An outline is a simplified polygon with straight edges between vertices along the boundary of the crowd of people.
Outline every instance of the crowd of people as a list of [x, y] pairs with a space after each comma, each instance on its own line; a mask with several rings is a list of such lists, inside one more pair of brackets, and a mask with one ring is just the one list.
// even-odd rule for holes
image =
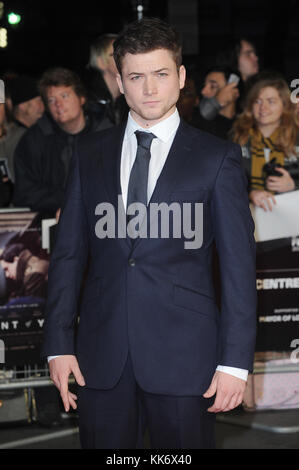
[[[66, 68], [56, 67], [45, 71], [37, 81], [31, 77], [5, 72], [6, 103], [1, 106], [0, 119], [0, 207], [26, 207], [39, 212], [44, 217], [53, 217], [59, 214], [74, 146], [83, 136], [119, 124], [127, 119], [128, 108], [124, 95], [120, 93], [116, 78], [117, 70], [113, 56], [113, 43], [117, 36], [113, 34], [103, 34], [91, 44], [89, 63], [80, 74]], [[218, 54], [213, 65], [206, 71], [203, 82], [199, 81], [191, 68], [187, 72], [186, 84], [182, 90], [177, 106], [181, 117], [193, 126], [223, 139], [229, 139], [241, 145], [244, 159], [244, 166], [248, 180], [248, 196], [251, 203], [266, 210], [271, 210], [276, 194], [297, 189], [299, 182], [298, 137], [299, 121], [296, 104], [292, 103], [290, 89], [285, 79], [280, 73], [259, 69], [259, 60], [255, 47], [249, 40], [242, 38], [231, 48]], [[200, 59], [195, 68], [200, 68]]]

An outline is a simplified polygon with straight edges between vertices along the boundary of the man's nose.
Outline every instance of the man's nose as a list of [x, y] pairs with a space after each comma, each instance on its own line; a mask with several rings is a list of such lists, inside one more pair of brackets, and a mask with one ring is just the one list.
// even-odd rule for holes
[[57, 109], [60, 109], [62, 105], [62, 99], [58, 98], [55, 100], [55, 105]]
[[201, 92], [202, 96], [204, 96], [206, 98], [210, 98], [211, 96], [211, 88], [208, 84], [203, 87]]
[[152, 78], [147, 78], [144, 83], [144, 92], [145, 94], [150, 95], [155, 94], [157, 90], [155, 80]]

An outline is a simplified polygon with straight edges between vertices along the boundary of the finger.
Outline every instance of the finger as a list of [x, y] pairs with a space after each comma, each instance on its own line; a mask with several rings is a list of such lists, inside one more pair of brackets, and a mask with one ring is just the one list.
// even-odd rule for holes
[[209, 398], [215, 395], [217, 387], [217, 381], [213, 379], [210, 386], [207, 390], [203, 395], [204, 398]]
[[282, 174], [288, 174], [287, 170], [286, 170], [283, 168], [279, 167], [275, 167], [275, 170], [281, 173]]
[[224, 412], [226, 411], [230, 411], [234, 409], [240, 405], [242, 402], [244, 393], [237, 393], [236, 395], [232, 397], [232, 399], [229, 404], [227, 408], [228, 409], [223, 410]]
[[[77, 409], [77, 405], [76, 400], [78, 398], [71, 393], [69, 391], [68, 396], [68, 400], [69, 404], [74, 410]], [[66, 411], [70, 411], [68, 410], [70, 409], [66, 410]], [[73, 398], [75, 397], [76, 397], [77, 398]]]
[[66, 412], [70, 411], [69, 410], [69, 406], [70, 406], [69, 400], [68, 385], [68, 378], [64, 378], [61, 380], [60, 387], [60, 393], [63, 403]]
[[77, 395], [73, 394], [72, 392], [68, 392], [70, 397], [74, 400], [76, 401], [77, 399]]
[[81, 372], [77, 363], [74, 366], [72, 371], [76, 381], [80, 386], [85, 386], [85, 381], [83, 376]]
[[222, 392], [220, 396], [219, 397], [219, 402], [215, 401], [215, 405], [217, 409], [217, 412], [221, 412], [228, 407], [232, 397], [232, 394], [230, 393]]
[[223, 392], [218, 390], [216, 396], [214, 403], [207, 411], [216, 413], [222, 411], [223, 406], [223, 402], [224, 403], [226, 407], [227, 401], [225, 400], [226, 394]]
[[274, 196], [272, 194], [267, 197], [271, 197], [270, 198], [274, 205], [275, 203], [276, 205], [276, 200]]
[[236, 407], [237, 405], [238, 407], [239, 394], [237, 393], [232, 396], [227, 405], [222, 411], [225, 412], [230, 411]]
[[272, 206], [271, 200], [268, 198], [267, 197], [266, 202], [270, 211], [272, 211], [273, 207]]
[[257, 203], [258, 206], [262, 208], [266, 213], [268, 209], [268, 207], [266, 203], [266, 199], [261, 199], [263, 200], [259, 200]]

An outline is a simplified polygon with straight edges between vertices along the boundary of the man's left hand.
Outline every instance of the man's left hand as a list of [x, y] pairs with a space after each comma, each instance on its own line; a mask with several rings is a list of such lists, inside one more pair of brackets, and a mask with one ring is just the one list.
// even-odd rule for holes
[[246, 382], [245, 381], [227, 373], [219, 371], [216, 371], [214, 375], [211, 383], [208, 389], [204, 394], [204, 398], [211, 398], [216, 392], [216, 397], [214, 403], [207, 411], [215, 413], [229, 411], [240, 405], [242, 402], [246, 386]]

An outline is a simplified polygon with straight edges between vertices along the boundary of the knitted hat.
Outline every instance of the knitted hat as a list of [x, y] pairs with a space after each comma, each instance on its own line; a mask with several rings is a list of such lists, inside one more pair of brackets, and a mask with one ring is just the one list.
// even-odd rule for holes
[[19, 104], [23, 103], [41, 95], [38, 90], [36, 80], [26, 76], [19, 76], [8, 81], [6, 85], [10, 96], [12, 101], [13, 106], [17, 106]]

